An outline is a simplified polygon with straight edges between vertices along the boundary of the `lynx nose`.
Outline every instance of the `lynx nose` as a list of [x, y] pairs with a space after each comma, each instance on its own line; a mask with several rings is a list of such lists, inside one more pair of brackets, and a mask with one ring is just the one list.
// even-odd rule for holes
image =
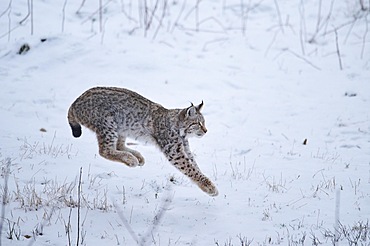
[[201, 123], [199, 123], [200, 126], [203, 132], [206, 133], [207, 132], [207, 128]]

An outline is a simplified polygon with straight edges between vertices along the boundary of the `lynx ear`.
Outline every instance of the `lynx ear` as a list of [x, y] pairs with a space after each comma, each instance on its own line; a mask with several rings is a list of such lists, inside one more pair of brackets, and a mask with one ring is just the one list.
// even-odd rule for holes
[[202, 99], [201, 105], [200, 103], [197, 107], [196, 107], [199, 112], [202, 108], [204, 104]]
[[196, 115], [197, 109], [193, 104], [188, 108], [186, 110], [186, 114], [188, 117], [192, 117]]
[[181, 120], [185, 120], [188, 117], [192, 117], [196, 115], [197, 108], [192, 104], [194, 103], [191, 103], [191, 106], [182, 110], [181, 111], [179, 116]]

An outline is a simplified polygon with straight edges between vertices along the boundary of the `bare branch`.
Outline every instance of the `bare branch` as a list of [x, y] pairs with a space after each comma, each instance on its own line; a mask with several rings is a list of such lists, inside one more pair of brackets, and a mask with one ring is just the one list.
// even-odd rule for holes
[[199, 24], [200, 26], [199, 19], [199, 5], [201, 1], [202, 0], [197, 0], [197, 2], [195, 8], [195, 13], [196, 29], [197, 33], [199, 30]]
[[10, 1], [8, 16], [8, 42], [10, 41], [11, 27], [11, 3]]
[[88, 20], [93, 19], [93, 15], [94, 16], [98, 13], [105, 7], [113, 1], [114, 0], [108, 0], [108, 1], [103, 4], [104, 5], [99, 6], [99, 8], [91, 14], [88, 18], [81, 22], [83, 23], [80, 24], [83, 24], [87, 22]]
[[282, 19], [281, 14], [277, 0], [274, 0], [275, 7], [278, 15], [279, 23], [280, 28], [283, 33], [284, 33], [283, 23]]
[[287, 51], [295, 56], [300, 59], [304, 61], [311, 66], [316, 69], [320, 71], [321, 71], [321, 68], [317, 67], [319, 66], [314, 65], [314, 64], [304, 57], [300, 55], [289, 49], [284, 50], [282, 51]]
[[162, 12], [161, 18], [160, 18], [158, 26], [154, 34], [152, 39], [155, 40], [156, 37], [158, 33], [160, 28], [163, 24], [163, 20], [165, 16], [167, 8], [167, 0], [164, 0]]
[[82, 0], [82, 1], [79, 8], [77, 9], [76, 14], [78, 14], [84, 5], [86, 0]]
[[131, 16], [132, 8], [132, 3], [130, 2], [129, 6], [129, 10], [127, 13], [125, 6], [124, 8], [123, 0], [121, 0], [121, 7], [122, 5], [121, 10], [124, 15], [125, 15], [128, 20], [134, 22], [136, 24], [139, 22]]
[[336, 51], [339, 63], [340, 70], [343, 70], [342, 62], [341, 57], [341, 55], [338, 42], [338, 34], [336, 29], [335, 31], [335, 35]]
[[361, 54], [361, 59], [363, 59], [364, 55], [366, 41], [368, 30], [368, 25], [367, 14], [365, 17], [365, 31], [363, 36]]
[[78, 186], [78, 204], [77, 208], [78, 212], [77, 217], [77, 240], [76, 244], [77, 246], [79, 245], [80, 235], [80, 217], [81, 201], [81, 192], [82, 186], [81, 188], [82, 182], [82, 167], [80, 167], [79, 181]]
[[66, 5], [68, 0], [65, 0], [63, 5], [62, 12], [62, 34], [64, 32], [64, 28], [65, 18], [65, 11]]
[[23, 22], [27, 20], [31, 13], [31, 9], [29, 8], [31, 8], [30, 4], [30, 0], [27, 1], [28, 10], [27, 14], [19, 23], [19, 24], [23, 24]]
[[[50, 222], [50, 220], [56, 209], [56, 208], [57, 207], [53, 206], [50, 212], [51, 213], [48, 213], [46, 217], [43, 217], [43, 219], [41, 223], [38, 225], [42, 228], [47, 224], [45, 223]], [[31, 240], [28, 245], [28, 246], [32, 246], [36, 241], [36, 238], [33, 239], [35, 240]], [[40, 235], [39, 233], [38, 235]], [[1, 246], [1, 242], [0, 244]]]
[[179, 20], [183, 13], [185, 9], [186, 5], [186, 0], [184, 0], [183, 3], [183, 4], [179, 13], [176, 19], [176, 20], [173, 25], [170, 32], [173, 33], [174, 30], [177, 25], [178, 27]]
[[4, 189], [3, 198], [1, 202], [2, 204], [1, 212], [0, 225], [0, 245], [2, 244], [1, 242], [2, 236], [3, 226], [5, 218], [5, 211], [6, 205], [8, 202], [8, 181], [10, 173], [11, 158], [6, 158], [5, 162], [4, 183]]
[[5, 15], [8, 11], [10, 11], [12, 3], [12, 0], [10, 0], [7, 8], [0, 14], [0, 18]]
[[34, 19], [33, 6], [33, 0], [30, 0], [30, 8], [31, 24], [31, 35], [33, 35], [34, 29], [34, 24], [33, 17]]

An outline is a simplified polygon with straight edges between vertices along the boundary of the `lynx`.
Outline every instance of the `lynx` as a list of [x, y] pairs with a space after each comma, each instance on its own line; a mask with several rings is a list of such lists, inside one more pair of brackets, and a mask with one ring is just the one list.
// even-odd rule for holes
[[200, 170], [190, 150], [188, 138], [193, 136], [202, 137], [207, 131], [204, 118], [200, 111], [203, 106], [203, 101], [195, 107], [192, 103], [190, 107], [183, 109], [167, 109], [160, 105], [151, 101], [135, 92], [123, 88], [105, 87], [96, 87], [88, 90], [75, 100], [69, 109], [68, 114], [68, 120], [74, 137], [80, 137], [82, 133], [81, 128], [82, 124], [96, 133], [99, 147], [99, 154], [106, 159], [123, 163], [130, 167], [142, 166], [145, 162], [144, 158], [138, 151], [128, 148], [125, 144], [126, 138], [131, 138], [141, 141], [152, 143], [158, 147], [164, 154], [170, 163], [199, 186], [201, 190], [207, 193], [211, 196], [217, 196], [218, 192], [215, 186]]

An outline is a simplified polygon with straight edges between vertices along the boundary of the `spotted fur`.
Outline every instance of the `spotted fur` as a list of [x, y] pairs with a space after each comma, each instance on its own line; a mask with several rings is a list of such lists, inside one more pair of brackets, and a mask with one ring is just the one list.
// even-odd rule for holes
[[200, 111], [203, 106], [203, 102], [196, 106], [192, 105], [184, 109], [167, 109], [160, 105], [151, 101], [140, 95], [132, 91], [123, 88], [105, 87], [97, 87], [88, 90], [75, 100], [69, 109], [68, 114], [68, 119], [74, 137], [80, 137], [82, 133], [81, 128], [82, 124], [96, 133], [99, 147], [99, 154], [103, 157], [110, 160], [121, 162], [131, 167], [139, 166], [143, 165], [145, 161], [143, 156], [137, 151], [128, 148], [125, 144], [126, 138], [132, 138], [141, 141], [153, 143], [161, 150], [172, 165], [198, 185], [202, 190], [212, 196], [218, 195], [217, 188], [200, 170], [189, 147], [188, 138], [193, 136], [202, 137], [207, 131], [204, 118]]

